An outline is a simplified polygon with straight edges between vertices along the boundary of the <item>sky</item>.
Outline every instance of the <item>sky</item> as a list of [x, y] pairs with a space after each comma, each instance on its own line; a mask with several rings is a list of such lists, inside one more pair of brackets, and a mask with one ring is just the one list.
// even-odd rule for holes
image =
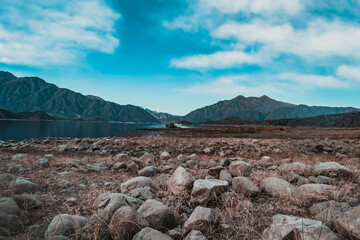
[[37, 76], [57, 85], [86, 95], [91, 94], [121, 104], [132, 104], [153, 110], [183, 115], [197, 108], [240, 95], [257, 97], [265, 95], [275, 99], [297, 104], [360, 107], [360, 0], [170, 0], [17, 0], [1, 0], [0, 5], [0, 70], [9, 71], [18, 76]]

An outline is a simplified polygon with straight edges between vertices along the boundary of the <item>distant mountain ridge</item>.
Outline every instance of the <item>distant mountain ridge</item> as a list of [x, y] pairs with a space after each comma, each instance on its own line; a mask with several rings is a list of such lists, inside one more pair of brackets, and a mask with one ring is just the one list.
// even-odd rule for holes
[[42, 111], [56, 118], [94, 120], [99, 118], [110, 121], [148, 123], [159, 123], [159, 120], [141, 108], [133, 105], [121, 105], [103, 100], [101, 98], [93, 96], [86, 96], [64, 88], [60, 88], [53, 84], [48, 83], [37, 77], [23, 77], [19, 78], [8, 72], [0, 71], [0, 107], [13, 112], [25, 112]]
[[345, 113], [360, 111], [360, 109], [349, 107], [327, 107], [315, 106], [297, 105], [274, 100], [266, 96], [258, 97], [245, 97], [241, 95], [233, 99], [219, 102], [215, 104], [195, 110], [184, 116], [181, 120], [188, 121], [196, 123], [214, 121], [219, 121], [228, 118], [233, 118], [252, 119], [258, 121], [273, 119], [304, 118], [309, 117], [314, 117], [322, 115]]
[[57, 119], [49, 115], [44, 112], [40, 111], [30, 112], [19, 112], [15, 113], [7, 110], [5, 109], [0, 108], [0, 119], [17, 119], [36, 120], [55, 120]]

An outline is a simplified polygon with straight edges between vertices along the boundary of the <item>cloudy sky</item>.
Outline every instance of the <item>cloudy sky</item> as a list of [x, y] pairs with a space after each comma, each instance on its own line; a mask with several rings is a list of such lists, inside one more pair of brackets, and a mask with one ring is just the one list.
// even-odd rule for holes
[[159, 111], [182, 114], [219, 100], [230, 99], [238, 95], [253, 96], [267, 95], [275, 99], [299, 104], [360, 107], [360, 0], [175, 0], [25, 0], [1, 0], [0, 5], [0, 70], [10, 71], [19, 76], [39, 76], [47, 81], [82, 93], [95, 95], [120, 104], [133, 104]]

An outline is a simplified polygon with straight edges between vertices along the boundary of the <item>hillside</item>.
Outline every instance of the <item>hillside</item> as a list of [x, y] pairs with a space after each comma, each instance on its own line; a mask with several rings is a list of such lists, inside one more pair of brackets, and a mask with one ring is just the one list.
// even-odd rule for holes
[[20, 112], [16, 113], [9, 111], [5, 109], [0, 108], [0, 119], [18, 119], [37, 120], [55, 120], [57, 119], [49, 115], [44, 112], [40, 111], [30, 112]]
[[359, 109], [348, 107], [344, 108], [336, 107], [328, 107], [314, 106], [298, 105], [277, 101], [266, 96], [259, 97], [249, 97], [239, 96], [233, 99], [219, 102], [215, 104], [201, 108], [191, 112], [182, 118], [181, 120], [197, 123], [201, 122], [218, 121], [228, 118], [233, 118], [252, 119], [258, 121], [272, 119], [301, 118], [332, 114], [354, 112], [359, 110]]
[[147, 112], [139, 107], [131, 105], [121, 105], [103, 100], [100, 98], [92, 96], [85, 96], [79, 93], [64, 88], [60, 88], [53, 84], [48, 83], [37, 77], [24, 77], [18, 78], [7, 72], [0, 72], [0, 107], [15, 112], [25, 112], [42, 111], [57, 118], [76, 119], [92, 120], [100, 118], [111, 121], [151, 123], [160, 123], [157, 119]]

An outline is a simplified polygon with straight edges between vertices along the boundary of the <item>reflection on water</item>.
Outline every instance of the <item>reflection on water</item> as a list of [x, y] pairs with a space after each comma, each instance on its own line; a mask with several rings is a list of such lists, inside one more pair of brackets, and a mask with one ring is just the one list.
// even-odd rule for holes
[[162, 125], [134, 124], [105, 122], [87, 122], [55, 121], [33, 121], [11, 120], [0, 120], [0, 140], [19, 140], [44, 137], [71, 137], [84, 138], [88, 137], [92, 138], [101, 137], [110, 137], [115, 136], [119, 137], [136, 136], [144, 136], [148, 133], [135, 129], [144, 128], [164, 127]]

